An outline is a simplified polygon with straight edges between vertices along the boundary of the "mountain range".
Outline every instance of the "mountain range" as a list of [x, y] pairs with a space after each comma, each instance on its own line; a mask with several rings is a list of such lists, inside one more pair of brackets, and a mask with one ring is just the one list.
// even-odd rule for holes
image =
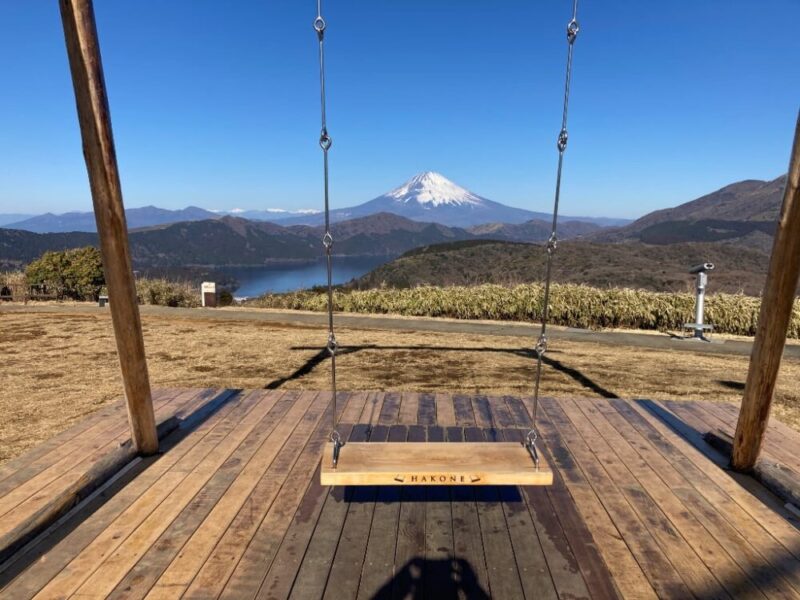
[[[69, 212], [61, 214], [46, 213], [3, 225], [4, 227], [38, 233], [96, 232], [95, 216], [93, 212]], [[148, 206], [139, 208], [126, 209], [126, 218], [129, 229], [139, 228], [184, 221], [193, 221], [219, 218], [218, 214], [198, 207], [192, 206], [177, 210], [162, 209], [154, 206]]]
[[[258, 221], [279, 221], [295, 215], [313, 215], [318, 211], [290, 211], [278, 209], [256, 210], [235, 209], [230, 211], [212, 211], [193, 206], [175, 210], [165, 209], [152, 206], [138, 208], [126, 209], [126, 220], [130, 230], [174, 223], [218, 219], [229, 216]], [[42, 215], [0, 215], [0, 227], [23, 230], [38, 233], [96, 232], [94, 212], [69, 212], [60, 214], [47, 213]]]
[[771, 248], [772, 236], [779, 213], [786, 179], [784, 175], [770, 181], [746, 180], [729, 185], [694, 200], [675, 207], [652, 212], [623, 227], [606, 229], [588, 234], [587, 238], [595, 242], [614, 243], [642, 242], [646, 244], [661, 245], [689, 242], [723, 242], [739, 244], [767, 251]]
[[27, 214], [11, 213], [0, 213], [0, 227], [24, 221], [33, 217], [34, 215]]
[[[657, 291], [692, 291], [694, 278], [688, 272], [688, 266], [711, 261], [716, 267], [709, 277], [709, 290], [716, 292], [759, 294], [763, 286], [769, 255], [759, 250], [742, 246], [716, 243], [678, 243], [659, 247], [634, 241], [627, 244], [594, 243], [581, 239], [560, 243], [553, 266], [552, 279], [560, 283], [579, 283], [603, 288], [610, 287], [642, 288]], [[506, 285], [541, 281], [545, 278], [546, 254], [539, 245], [490, 240], [469, 240], [428, 246], [411, 250], [394, 260], [379, 266], [349, 285], [361, 289], [384, 287], [406, 288], [422, 285], [472, 285], [490, 283]]]
[[[780, 209], [786, 177], [782, 176], [770, 181], [748, 180], [732, 184], [676, 207], [653, 212], [623, 227], [598, 229], [576, 233], [577, 239], [560, 245], [554, 267], [555, 281], [582, 283], [598, 286], [639, 287], [655, 290], [682, 290], [692, 288], [692, 278], [686, 272], [692, 264], [712, 261], [717, 267], [710, 277], [710, 288], [716, 291], [740, 292], [759, 294], [763, 285], [776, 222]], [[461, 241], [415, 249], [361, 277], [353, 285], [363, 288], [379, 286], [402, 287], [421, 285], [467, 285], [481, 283], [516, 283], [542, 280], [545, 259], [540, 247], [497, 240], [514, 240], [502, 235], [535, 229], [534, 222], [523, 225], [486, 226], [471, 228], [473, 233], [480, 232], [492, 240]]]
[[[467, 227], [492, 223], [518, 224], [535, 219], [549, 221], [551, 214], [511, 207], [479, 196], [451, 181], [442, 175], [431, 171], [416, 175], [394, 190], [357, 206], [331, 210], [331, 221], [336, 222], [383, 213], [392, 213], [416, 221], [437, 223], [452, 227]], [[212, 211], [192, 206], [177, 211], [149, 206], [125, 210], [129, 230], [171, 223], [217, 219], [228, 215], [250, 220], [275, 222], [284, 225], [322, 225], [325, 217], [316, 210], [289, 211], [277, 209], [255, 210]], [[75, 231], [96, 232], [95, 219], [92, 212], [69, 212], [61, 214], [49, 213], [17, 220], [7, 219], [0, 226], [39, 233], [50, 233]], [[626, 225], [630, 220], [601, 217], [566, 217], [562, 220], [584, 222], [602, 226]]]
[[[322, 239], [325, 229], [321, 226], [295, 225], [285, 226], [269, 222], [249, 220], [227, 216], [216, 219], [182, 222], [129, 231], [132, 258], [136, 267], [155, 267], [261, 265], [277, 262], [306, 261], [319, 258], [323, 254]], [[490, 238], [497, 239], [512, 239], [520, 231], [529, 237], [526, 241], [545, 241], [549, 235], [549, 227], [540, 222], [531, 222], [528, 229], [525, 225], [497, 226], [492, 233], [415, 221], [390, 213], [381, 213], [365, 217], [333, 223], [334, 254], [348, 256], [396, 256], [414, 248], [453, 241]], [[41, 234], [20, 230], [0, 228], [0, 268], [10, 268], [28, 263], [47, 251], [98, 244], [97, 234], [88, 232], [54, 233]], [[561, 238], [575, 237], [593, 225], [577, 222], [565, 222]]]
[[[561, 280], [591, 282], [597, 285], [630, 285], [661, 289], [687, 282], [684, 270], [696, 262], [711, 261], [719, 264], [711, 279], [729, 289], [756, 293], [762, 283], [786, 176], [769, 181], [749, 180], [735, 183], [673, 208], [656, 211], [621, 227], [605, 228], [584, 221], [566, 220], [559, 221], [559, 240], [572, 240], [558, 256], [556, 274]], [[541, 278], [536, 266], [542, 250], [530, 244], [543, 242], [550, 236], [550, 221], [535, 218], [521, 223], [490, 222], [468, 227], [453, 227], [430, 221], [416, 221], [389, 211], [366, 216], [333, 222], [334, 253], [343, 256], [402, 256], [362, 279], [361, 284], [416, 285], [422, 283], [474, 283], [498, 280], [519, 281]], [[218, 267], [315, 260], [323, 256], [321, 225], [278, 223], [214, 214], [214, 218], [163, 224], [130, 230], [131, 251], [136, 268]], [[20, 267], [47, 251], [98, 244], [95, 232], [39, 233], [0, 227], [0, 269]], [[468, 192], [430, 176], [413, 180], [389, 196], [402, 205], [429, 204], [432, 216], [438, 208], [474, 210], [481, 202]], [[149, 213], [154, 218], [162, 218], [157, 208]]]
[[[491, 223], [520, 224], [534, 219], [548, 221], [552, 219], [552, 214], [511, 207], [482, 197], [462, 187], [436, 172], [426, 171], [413, 177], [400, 186], [384, 194], [357, 206], [332, 210], [330, 216], [333, 222], [361, 217], [382, 212], [392, 213], [417, 221], [441, 223], [453, 227], [469, 227]], [[562, 220], [587, 222], [600, 226], [614, 226], [626, 224], [631, 220], [602, 217], [586, 217], [562, 216]], [[323, 223], [323, 214], [282, 217], [279, 222], [283, 224], [305, 224], [314, 225]]]

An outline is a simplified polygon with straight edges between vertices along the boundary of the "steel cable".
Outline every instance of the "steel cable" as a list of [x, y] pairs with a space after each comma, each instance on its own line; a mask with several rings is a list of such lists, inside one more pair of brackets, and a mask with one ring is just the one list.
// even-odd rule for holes
[[538, 465], [538, 458], [534, 445], [537, 438], [536, 423], [539, 402], [543, 357], [547, 349], [547, 327], [550, 315], [550, 298], [553, 258], [558, 246], [557, 231], [564, 155], [568, 141], [567, 122], [571, 83], [574, 44], [579, 30], [577, 18], [578, 0], [573, 0], [572, 17], [566, 28], [568, 46], [566, 68], [563, 107], [561, 128], [557, 138], [558, 159], [551, 234], [546, 244], [545, 248], [547, 255], [541, 326], [540, 333], [535, 346], [537, 358], [534, 389], [533, 410], [531, 415], [532, 427], [527, 438], [528, 445]]

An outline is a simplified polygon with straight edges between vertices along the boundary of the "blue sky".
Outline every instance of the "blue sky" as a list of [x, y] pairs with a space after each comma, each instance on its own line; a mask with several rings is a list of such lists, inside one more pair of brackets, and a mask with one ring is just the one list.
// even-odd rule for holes
[[[515, 206], [547, 211], [552, 199], [565, 58], [565, 28], [572, 2], [377, 0], [373, 2], [325, 2], [331, 156], [333, 206], [342, 207], [370, 200], [422, 170], [435, 170], [483, 196]], [[653, 209], [677, 204], [743, 178], [773, 179], [786, 169], [794, 124], [800, 104], [800, 37], [790, 32], [800, 17], [798, 0], [623, 2], [583, 2], [580, 9], [563, 198], [564, 214], [635, 217]], [[177, 208], [192, 204], [210, 208], [317, 208], [321, 207], [318, 82], [313, 0], [215, 2], [210, 0], [116, 2], [97, 0], [96, 11], [126, 205]], [[88, 210], [91, 206], [57, 5], [55, 1], [0, 2], [0, 155], [0, 213]]]

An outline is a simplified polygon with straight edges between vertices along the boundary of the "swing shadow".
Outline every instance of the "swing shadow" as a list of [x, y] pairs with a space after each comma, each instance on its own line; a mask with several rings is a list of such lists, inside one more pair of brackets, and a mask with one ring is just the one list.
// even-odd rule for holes
[[[523, 499], [518, 486], [502, 486], [498, 485], [476, 486], [452, 485], [454, 486], [416, 485], [406, 488], [399, 486], [337, 486], [330, 489], [331, 499], [338, 503], [343, 502], [349, 504], [391, 504], [397, 502], [415, 504], [419, 503], [428, 504], [449, 503], [465, 499], [474, 499], [480, 501], [502, 502], [507, 504], [520, 503]], [[401, 444], [406, 443], [401, 441], [394, 443]], [[459, 442], [448, 442], [455, 444]]]
[[[409, 350], [455, 352], [472, 352], [503, 353], [534, 360], [537, 356], [535, 350], [526, 348], [458, 347], [420, 345], [386, 345], [367, 344], [359, 345], [338, 346], [337, 356], [354, 354], [364, 350], [373, 351], [394, 351]], [[607, 399], [620, 398], [616, 393], [602, 386], [577, 369], [570, 367], [558, 360], [546, 355], [541, 359], [544, 364], [568, 376], [584, 387], [589, 389], [596, 394]], [[276, 389], [289, 382], [303, 377], [310, 374], [319, 365], [327, 360], [330, 355], [327, 349], [322, 349], [309, 359], [299, 368], [289, 375], [275, 380], [265, 385], [263, 389]], [[296, 351], [316, 350], [318, 347], [300, 346], [294, 346], [289, 349]]]

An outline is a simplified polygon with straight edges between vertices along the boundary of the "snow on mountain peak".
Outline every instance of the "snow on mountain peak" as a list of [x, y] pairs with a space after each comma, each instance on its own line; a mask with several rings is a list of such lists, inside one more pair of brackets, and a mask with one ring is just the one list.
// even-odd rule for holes
[[478, 205], [483, 204], [483, 199], [468, 190], [456, 184], [437, 172], [426, 171], [411, 178], [401, 186], [391, 191], [386, 195], [397, 201], [404, 203], [414, 202], [424, 205], [430, 205], [435, 207], [443, 205], [462, 205], [467, 204]]

